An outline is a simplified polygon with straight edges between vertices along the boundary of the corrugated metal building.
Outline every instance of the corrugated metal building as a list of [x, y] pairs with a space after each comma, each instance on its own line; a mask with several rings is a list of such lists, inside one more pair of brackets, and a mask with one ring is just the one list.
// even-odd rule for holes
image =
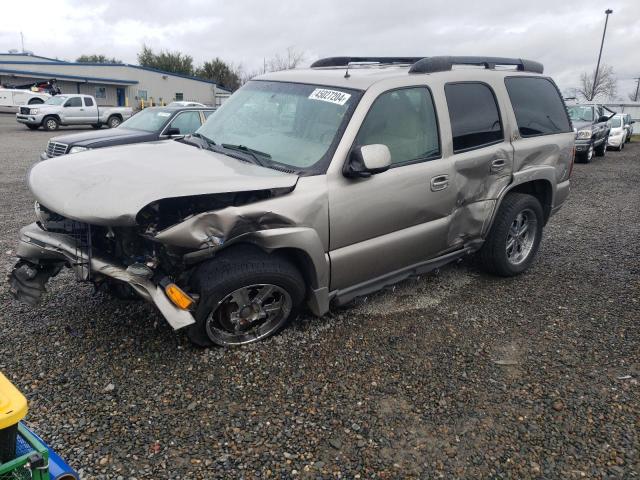
[[135, 65], [121, 64], [86, 63], [68, 62], [39, 56], [16, 53], [0, 53], [0, 85], [7, 87], [56, 79], [58, 85], [63, 93], [83, 93], [95, 96], [99, 105], [139, 106], [141, 102], [168, 103], [175, 100], [186, 100], [199, 102], [209, 105], [219, 105], [232, 93], [212, 82], [188, 76]]

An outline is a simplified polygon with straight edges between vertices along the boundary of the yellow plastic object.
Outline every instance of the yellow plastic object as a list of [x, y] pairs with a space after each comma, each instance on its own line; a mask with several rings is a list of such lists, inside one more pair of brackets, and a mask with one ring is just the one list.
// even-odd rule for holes
[[0, 372], [0, 430], [10, 427], [16, 424], [26, 416], [28, 409], [27, 400], [17, 388]]
[[185, 310], [189, 309], [193, 304], [194, 300], [181, 289], [176, 285], [173, 282], [165, 286], [165, 292], [168, 298], [179, 308]]

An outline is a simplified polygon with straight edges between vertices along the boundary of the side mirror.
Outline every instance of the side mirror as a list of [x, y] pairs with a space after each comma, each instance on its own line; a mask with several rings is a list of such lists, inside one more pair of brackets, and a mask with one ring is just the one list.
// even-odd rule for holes
[[165, 135], [167, 135], [169, 137], [177, 135], [181, 135], [180, 129], [176, 127], [171, 127], [166, 130]]
[[611, 118], [608, 116], [604, 115], [599, 117], [598, 122], [606, 122]]
[[356, 147], [351, 151], [348, 160], [343, 169], [343, 174], [347, 177], [351, 178], [368, 177], [374, 174], [380, 173], [389, 169], [391, 164], [391, 154], [388, 147], [382, 144], [372, 144]]
[[635, 123], [635, 120], [632, 120], [628, 123], [633, 124]]

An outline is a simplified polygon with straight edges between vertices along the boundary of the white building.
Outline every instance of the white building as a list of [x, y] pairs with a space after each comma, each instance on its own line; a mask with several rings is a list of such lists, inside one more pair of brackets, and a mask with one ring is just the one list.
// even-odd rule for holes
[[88, 63], [68, 62], [35, 55], [16, 53], [0, 53], [0, 85], [8, 87], [40, 82], [44, 80], [56, 79], [58, 85], [63, 93], [83, 93], [95, 96], [99, 105], [139, 106], [144, 99], [145, 105], [152, 101], [155, 104], [166, 104], [175, 100], [186, 100], [198, 102], [217, 107], [232, 93], [212, 82], [192, 77], [135, 65], [123, 64]]

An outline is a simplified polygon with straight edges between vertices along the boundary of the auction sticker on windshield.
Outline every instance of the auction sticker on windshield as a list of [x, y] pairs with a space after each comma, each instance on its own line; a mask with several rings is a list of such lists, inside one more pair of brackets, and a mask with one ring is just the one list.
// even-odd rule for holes
[[349, 99], [351, 95], [343, 92], [327, 89], [316, 89], [307, 97], [310, 99], [323, 101], [333, 103], [339, 105], [344, 105]]

